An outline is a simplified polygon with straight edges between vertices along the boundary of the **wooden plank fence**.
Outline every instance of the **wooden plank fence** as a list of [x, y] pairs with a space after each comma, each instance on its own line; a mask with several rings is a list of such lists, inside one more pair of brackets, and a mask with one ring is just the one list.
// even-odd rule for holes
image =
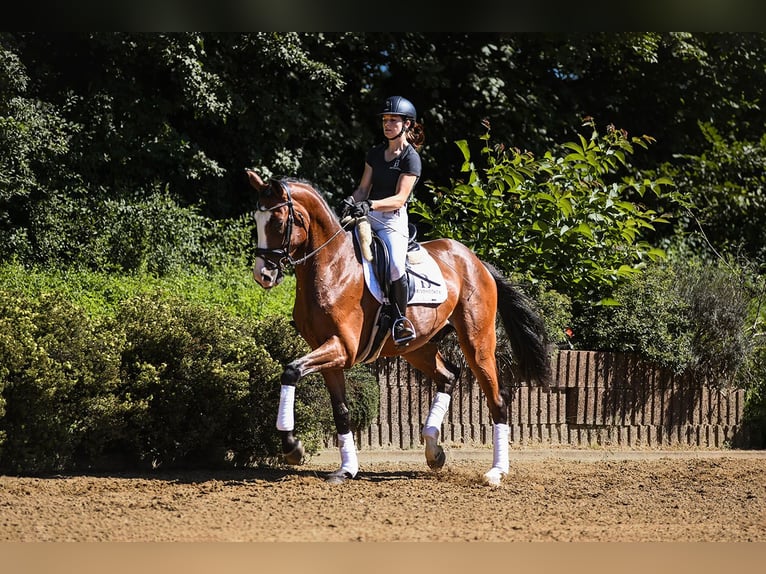
[[[552, 445], [619, 447], [677, 447], [724, 448], [746, 441], [741, 435], [744, 406], [744, 390], [703, 386], [687, 377], [679, 377], [642, 362], [630, 354], [563, 350], [558, 352], [553, 361], [554, 381], [549, 391], [522, 383], [512, 387], [509, 408], [510, 443], [517, 446]], [[434, 384], [400, 358], [377, 360], [375, 367], [380, 386], [380, 411], [377, 419], [369, 428], [356, 432], [359, 449], [408, 449], [421, 447], [420, 430], [425, 420], [435, 389]], [[454, 391], [450, 407], [442, 427], [441, 441], [469, 445], [491, 445], [492, 425], [483, 395], [468, 369], [464, 369]]]

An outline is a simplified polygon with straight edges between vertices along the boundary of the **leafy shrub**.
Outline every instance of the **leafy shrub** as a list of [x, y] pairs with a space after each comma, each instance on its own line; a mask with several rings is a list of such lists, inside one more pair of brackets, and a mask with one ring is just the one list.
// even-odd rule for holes
[[652, 204], [683, 205], [684, 197], [672, 189], [672, 182], [666, 178], [650, 179], [641, 175], [632, 176], [629, 158], [636, 146], [645, 147], [654, 140], [647, 136], [629, 138], [625, 131], [609, 126], [605, 134], [599, 134], [591, 118], [586, 120], [584, 126], [592, 129], [589, 138], [580, 135], [577, 142], [566, 142], [538, 159], [529, 153], [499, 145], [489, 148], [489, 131], [481, 138], [485, 143], [481, 151], [486, 161], [485, 169], [476, 168], [466, 141], [456, 142], [465, 157], [461, 171], [468, 175], [466, 179], [432, 189], [431, 204], [416, 200], [410, 209], [432, 228], [431, 235], [454, 238], [468, 245], [483, 259], [530, 281], [543, 281], [553, 289], [577, 301], [597, 302], [610, 292], [614, 286], [637, 272], [646, 262], [663, 259], [664, 252], [647, 241], [646, 234], [660, 224], [668, 222], [667, 214], [652, 208]]
[[689, 372], [709, 383], [733, 382], [740, 368], [752, 350], [752, 340], [746, 329], [751, 297], [741, 273], [723, 263], [716, 265], [703, 265], [690, 261], [671, 261], [665, 264], [652, 265], [642, 273], [621, 285], [614, 294], [620, 305], [597, 307], [590, 315], [584, 313], [578, 317], [578, 347], [583, 348], [634, 352], [677, 373]]
[[747, 357], [746, 363], [743, 367], [742, 372], [743, 378], [746, 383], [746, 396], [742, 427], [745, 438], [744, 443], [753, 448], [766, 448], [766, 346], [762, 339], [764, 334], [760, 334], [760, 340], [753, 353]]
[[532, 284], [518, 280], [517, 284], [528, 296], [534, 303], [544, 323], [547, 341], [556, 346], [562, 348], [569, 346], [570, 335], [568, 333], [572, 326], [572, 303], [568, 296], [548, 288], [545, 282], [540, 281]]
[[622, 284], [614, 294], [617, 305], [597, 307], [577, 317], [575, 322], [576, 344], [578, 348], [614, 351], [634, 352], [653, 362], [670, 368], [676, 372], [682, 372], [692, 361], [692, 325], [690, 321], [690, 301], [683, 299], [678, 291], [677, 274], [673, 268], [662, 266], [653, 266], [635, 278]]
[[[0, 289], [0, 468], [13, 472], [34, 473], [119, 466], [148, 468], [158, 466], [238, 464], [278, 460], [282, 447], [275, 424], [279, 400], [279, 378], [285, 364], [308, 352], [308, 348], [282, 314], [256, 318], [240, 318], [213, 304], [203, 305], [158, 291], [121, 298], [117, 312], [94, 317], [70, 301], [71, 291], [47, 291], [33, 295]], [[334, 427], [328, 394], [320, 377], [314, 374], [299, 382], [296, 395], [296, 427], [309, 455], [318, 452]], [[364, 366], [349, 370], [348, 397], [354, 429], [368, 426], [378, 412], [378, 382]]]
[[27, 227], [6, 234], [6, 249], [0, 251], [0, 256], [6, 259], [17, 257], [26, 263], [69, 267], [73, 266], [118, 273], [149, 273], [162, 276], [194, 266], [210, 269], [225, 265], [243, 265], [250, 258], [254, 232], [254, 223], [251, 216], [246, 215], [235, 219], [216, 221], [202, 215], [196, 206], [182, 207], [164, 191], [152, 190], [143, 200], [103, 199], [84, 192], [82, 197], [53, 194], [43, 202], [31, 203], [27, 209]]
[[[376, 421], [379, 414], [380, 404], [380, 390], [379, 383], [371, 368], [365, 365], [357, 364], [346, 372], [347, 405], [350, 412], [350, 422], [352, 430], [364, 430]], [[333, 425], [331, 431], [335, 430]]]
[[[121, 376], [125, 392], [147, 402], [147, 409], [143, 416], [130, 421], [128, 450], [137, 453], [142, 461], [152, 461], [153, 465], [210, 458], [217, 452], [230, 449], [240, 458], [249, 454], [256, 457], [271, 454], [270, 441], [264, 441], [264, 433], [274, 424], [266, 425], [257, 411], [264, 404], [273, 404], [274, 388], [278, 398], [278, 377], [281, 371], [266, 349], [252, 335], [253, 327], [247, 321], [230, 316], [219, 310], [201, 307], [179, 299], [142, 296], [129, 301], [118, 314], [116, 320], [125, 331], [126, 347], [122, 355]], [[262, 401], [264, 393], [269, 400]]]
[[94, 322], [78, 308], [59, 295], [49, 293], [36, 301], [0, 290], [0, 390], [5, 408], [0, 417], [0, 466], [16, 471], [41, 472], [74, 467], [77, 457], [87, 450], [89, 455], [95, 455], [99, 449], [90, 441], [96, 435], [108, 435], [115, 418], [119, 418], [125, 406], [117, 403], [111, 393], [118, 383], [120, 342]]
[[209, 270], [198, 267], [189, 267], [180, 272], [161, 277], [150, 274], [117, 274], [78, 268], [53, 268], [27, 267], [15, 261], [0, 265], [0, 289], [6, 289], [35, 298], [46, 292], [57, 291], [94, 317], [113, 316], [126, 300], [141, 294], [160, 294], [170, 297], [176, 297], [204, 306], [220, 307], [235, 316], [250, 317], [264, 317], [270, 315], [290, 316], [294, 294], [294, 276], [287, 274], [282, 284], [268, 291], [260, 288], [254, 283], [250, 269], [243, 265], [228, 265]]

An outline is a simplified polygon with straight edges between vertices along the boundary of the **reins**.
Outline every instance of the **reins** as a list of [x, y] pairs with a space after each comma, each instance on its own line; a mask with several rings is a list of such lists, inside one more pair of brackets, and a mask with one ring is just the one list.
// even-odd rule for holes
[[302, 264], [307, 260], [315, 255], [325, 247], [337, 237], [341, 233], [346, 230], [342, 227], [334, 233], [327, 241], [317, 248], [300, 259], [294, 260], [288, 254], [287, 261], [293, 266]]

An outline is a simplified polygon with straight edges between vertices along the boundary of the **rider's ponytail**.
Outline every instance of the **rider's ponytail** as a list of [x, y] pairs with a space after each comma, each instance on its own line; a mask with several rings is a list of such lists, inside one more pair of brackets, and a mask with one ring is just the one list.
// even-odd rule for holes
[[407, 139], [410, 144], [414, 146], [419, 151], [425, 141], [424, 129], [422, 125], [416, 121], [412, 121], [412, 125], [406, 134]]

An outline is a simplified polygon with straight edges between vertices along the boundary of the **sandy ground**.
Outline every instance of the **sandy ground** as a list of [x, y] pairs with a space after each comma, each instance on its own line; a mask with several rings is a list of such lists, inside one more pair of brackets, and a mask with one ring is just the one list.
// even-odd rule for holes
[[448, 449], [448, 464], [439, 472], [428, 471], [421, 451], [360, 451], [361, 469], [357, 479], [341, 485], [326, 484], [324, 476], [339, 465], [336, 451], [325, 451], [302, 466], [218, 471], [160, 472], [137, 475], [91, 475], [40, 477], [0, 476], [0, 542], [228, 542], [237, 541], [260, 542], [535, 542], [539, 541], [612, 542], [766, 542], [766, 453], [762, 451], [639, 451], [545, 450], [511, 451], [511, 471], [499, 488], [482, 486], [481, 476], [491, 464], [491, 450]]

